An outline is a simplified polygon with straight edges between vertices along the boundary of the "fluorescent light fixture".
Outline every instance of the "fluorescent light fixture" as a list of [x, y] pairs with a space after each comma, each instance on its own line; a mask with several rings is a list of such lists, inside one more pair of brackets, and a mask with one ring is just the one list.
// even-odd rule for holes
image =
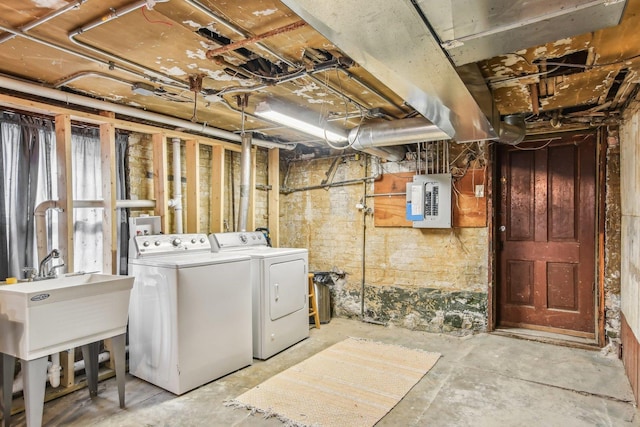
[[281, 102], [273, 100], [260, 102], [256, 107], [255, 114], [260, 117], [285, 126], [333, 143], [344, 143], [348, 141], [347, 132], [348, 131], [331, 126], [325, 119], [320, 117], [319, 113], [304, 109], [290, 106]]

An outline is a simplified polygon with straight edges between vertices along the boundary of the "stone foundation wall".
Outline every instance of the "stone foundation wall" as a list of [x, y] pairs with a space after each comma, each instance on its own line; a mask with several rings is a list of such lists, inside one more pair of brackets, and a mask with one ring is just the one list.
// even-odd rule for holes
[[[488, 247], [487, 228], [452, 229], [442, 230], [395, 227], [374, 227], [372, 216], [355, 207], [364, 200], [366, 205], [375, 210], [375, 198], [365, 198], [365, 184], [367, 195], [373, 193], [373, 182], [366, 182], [330, 188], [296, 192], [281, 196], [281, 246], [308, 247], [311, 271], [332, 271], [334, 280], [332, 291], [334, 315], [344, 317], [363, 317], [364, 320], [419, 330], [464, 334], [486, 330], [487, 307]], [[286, 186], [294, 188], [317, 185], [325, 178], [333, 160], [328, 158], [294, 162], [290, 167]], [[347, 156], [340, 160], [331, 182], [349, 181], [375, 174], [377, 167], [363, 156]], [[388, 163], [384, 170], [392, 170]]]

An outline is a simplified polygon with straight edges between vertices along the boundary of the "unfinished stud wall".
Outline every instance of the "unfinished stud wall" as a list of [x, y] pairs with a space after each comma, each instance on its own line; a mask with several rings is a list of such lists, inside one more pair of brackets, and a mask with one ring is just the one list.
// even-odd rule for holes
[[[357, 317], [363, 315], [365, 320], [432, 332], [449, 332], [462, 334], [486, 330], [488, 275], [488, 228], [449, 229], [445, 230], [374, 227], [372, 216], [356, 208], [365, 195], [365, 183], [296, 192], [281, 196], [281, 246], [304, 247], [309, 249], [309, 271], [334, 271], [335, 284], [332, 288], [334, 316]], [[317, 185], [325, 179], [333, 159], [325, 158], [291, 162], [286, 187], [295, 188]], [[374, 175], [379, 172], [374, 162], [367, 157], [353, 155], [342, 158], [331, 182], [347, 181]], [[361, 312], [363, 277], [363, 249], [364, 253], [364, 313]], [[375, 198], [366, 198], [366, 205], [375, 209]], [[367, 194], [373, 193], [373, 183], [367, 182]], [[386, 163], [383, 168], [389, 172], [392, 164]]]

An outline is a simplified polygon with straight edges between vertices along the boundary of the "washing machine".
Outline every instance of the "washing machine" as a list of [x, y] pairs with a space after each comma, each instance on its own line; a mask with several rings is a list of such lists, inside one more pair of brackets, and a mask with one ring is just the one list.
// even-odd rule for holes
[[253, 358], [264, 360], [301, 341], [309, 336], [308, 281], [308, 253], [307, 249], [289, 248], [275, 248], [268, 246], [265, 236], [260, 232], [233, 232], [231, 233], [214, 233], [209, 236], [212, 250], [219, 254], [245, 254], [251, 257], [251, 270], [253, 313], [252, 317], [253, 333]]
[[209, 240], [205, 234], [184, 234], [180, 235], [148, 235], [132, 237], [135, 250], [129, 260], [129, 274], [135, 277], [129, 308], [129, 371], [133, 375], [178, 395], [252, 364], [252, 339], [251, 260], [249, 256], [238, 252], [212, 253]]

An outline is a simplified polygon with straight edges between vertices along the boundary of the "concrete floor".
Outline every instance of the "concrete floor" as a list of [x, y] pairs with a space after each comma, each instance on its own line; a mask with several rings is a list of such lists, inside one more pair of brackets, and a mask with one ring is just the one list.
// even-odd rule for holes
[[[633, 404], [633, 396], [620, 360], [602, 356], [599, 352], [563, 347], [488, 334], [482, 334], [463, 338], [391, 328], [344, 319], [333, 319], [318, 330], [312, 329], [310, 338], [265, 361], [255, 361], [253, 365], [179, 397], [130, 376], [127, 380], [127, 408], [123, 411], [118, 408], [115, 378], [99, 383], [99, 397], [90, 400], [86, 389], [45, 404], [44, 426], [282, 426], [277, 419], [265, 419], [259, 414], [251, 415], [248, 410], [227, 408], [221, 402], [234, 398], [268, 378], [349, 336], [367, 338], [441, 353], [442, 357], [433, 368], [377, 426], [640, 426], [640, 414]], [[24, 414], [13, 416], [12, 425], [24, 425]]]

